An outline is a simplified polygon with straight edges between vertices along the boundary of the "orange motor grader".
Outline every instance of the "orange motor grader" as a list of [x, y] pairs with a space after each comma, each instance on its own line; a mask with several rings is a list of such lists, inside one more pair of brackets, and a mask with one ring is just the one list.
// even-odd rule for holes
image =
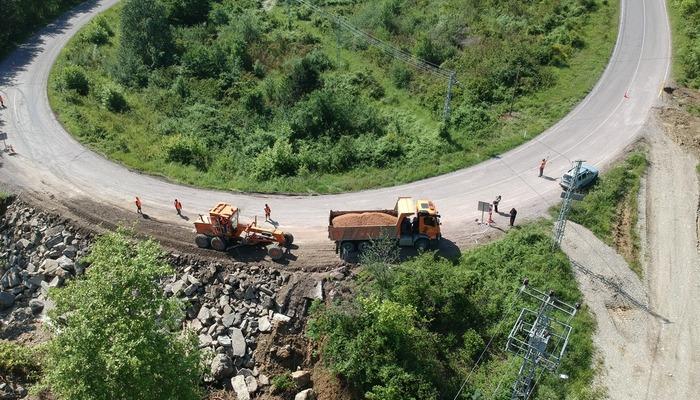
[[196, 232], [195, 242], [199, 248], [212, 248], [218, 251], [225, 251], [231, 247], [246, 246], [267, 246], [273, 244], [277, 245], [268, 248], [268, 254], [274, 260], [281, 260], [285, 254], [285, 247], [291, 246], [294, 239], [292, 234], [275, 229], [262, 228], [257, 225], [257, 216], [253, 222], [246, 224], [239, 222], [239, 209], [229, 204], [219, 203], [210, 210], [208, 216], [200, 216], [199, 220], [194, 223]]

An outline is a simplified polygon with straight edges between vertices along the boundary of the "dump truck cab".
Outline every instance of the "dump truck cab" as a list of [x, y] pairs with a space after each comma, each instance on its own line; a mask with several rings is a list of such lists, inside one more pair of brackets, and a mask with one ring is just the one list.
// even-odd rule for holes
[[425, 250], [438, 247], [441, 237], [440, 216], [434, 203], [429, 200], [414, 200], [409, 197], [400, 197], [395, 206], [398, 215], [399, 243], [400, 247], [414, 247], [419, 250]]

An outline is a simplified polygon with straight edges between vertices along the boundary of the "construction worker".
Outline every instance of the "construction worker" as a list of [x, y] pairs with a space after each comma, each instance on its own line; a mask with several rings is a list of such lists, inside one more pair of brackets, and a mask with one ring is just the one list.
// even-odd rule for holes
[[142, 203], [139, 197], [137, 195], [135, 198], [135, 204], [137, 209], [137, 213], [142, 214]]
[[496, 222], [492, 219], [493, 209], [494, 208], [491, 204], [489, 207], [488, 220], [487, 222], [490, 226], [490, 224], [494, 224]]
[[264, 211], [265, 217], [265, 221], [269, 221], [271, 217], [271, 209], [268, 204], [265, 204]]
[[514, 208], [513, 207], [510, 211], [510, 226], [513, 227], [514, 225], [515, 220], [517, 215], [517, 210]]
[[182, 208], [182, 206], [181, 202], [177, 199], [175, 199], [174, 202], [174, 206], [178, 215], [181, 216], [182, 216], [181, 212]]
[[501, 195], [498, 195], [494, 201], [493, 202], [493, 207], [495, 212], [498, 213], [499, 213], [498, 208], [498, 206], [501, 200]]
[[6, 108], [2, 97], [0, 94], [0, 107], [5, 108]]
[[542, 177], [545, 166], [547, 162], [548, 161], [544, 158], [543, 158], [540, 164], [539, 169], [539, 177]]

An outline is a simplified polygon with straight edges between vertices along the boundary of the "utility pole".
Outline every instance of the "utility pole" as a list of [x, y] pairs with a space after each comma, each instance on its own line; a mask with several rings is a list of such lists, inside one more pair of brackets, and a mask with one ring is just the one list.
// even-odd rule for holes
[[554, 235], [554, 242], [553, 247], [555, 248], [560, 246], [562, 238], [563, 238], [567, 219], [574, 197], [574, 191], [576, 188], [576, 184], [583, 160], [575, 160], [576, 165], [568, 187], [564, 195], [560, 212], [556, 224]]
[[[513, 384], [511, 400], [527, 400], [532, 394], [538, 377], [536, 376], [538, 371], [547, 371], [552, 372], [557, 369], [566, 350], [572, 329], [569, 324], [579, 308], [578, 304], [573, 306], [557, 299], [552, 291], [546, 293], [529, 286], [529, 281], [525, 279], [519, 293], [527, 295], [539, 303], [538, 310], [534, 311], [523, 308], [518, 319], [510, 332], [506, 346], [506, 350], [519, 356], [523, 359], [518, 376]], [[559, 321], [555, 315], [565, 316], [566, 322]]]
[[444, 120], [446, 123], [449, 119], [451, 111], [451, 106], [452, 90], [454, 85], [456, 81], [456, 72], [452, 71], [449, 78], [448, 83], [448, 87], [446, 95], [444, 110]]

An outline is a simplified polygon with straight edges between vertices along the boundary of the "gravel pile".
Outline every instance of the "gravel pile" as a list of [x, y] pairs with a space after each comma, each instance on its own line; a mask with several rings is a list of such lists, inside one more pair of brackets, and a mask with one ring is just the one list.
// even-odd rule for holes
[[332, 222], [334, 227], [364, 226], [387, 226], [396, 225], [398, 221], [397, 217], [388, 214], [377, 212], [371, 212], [369, 213], [353, 213], [345, 214], [335, 217]]

